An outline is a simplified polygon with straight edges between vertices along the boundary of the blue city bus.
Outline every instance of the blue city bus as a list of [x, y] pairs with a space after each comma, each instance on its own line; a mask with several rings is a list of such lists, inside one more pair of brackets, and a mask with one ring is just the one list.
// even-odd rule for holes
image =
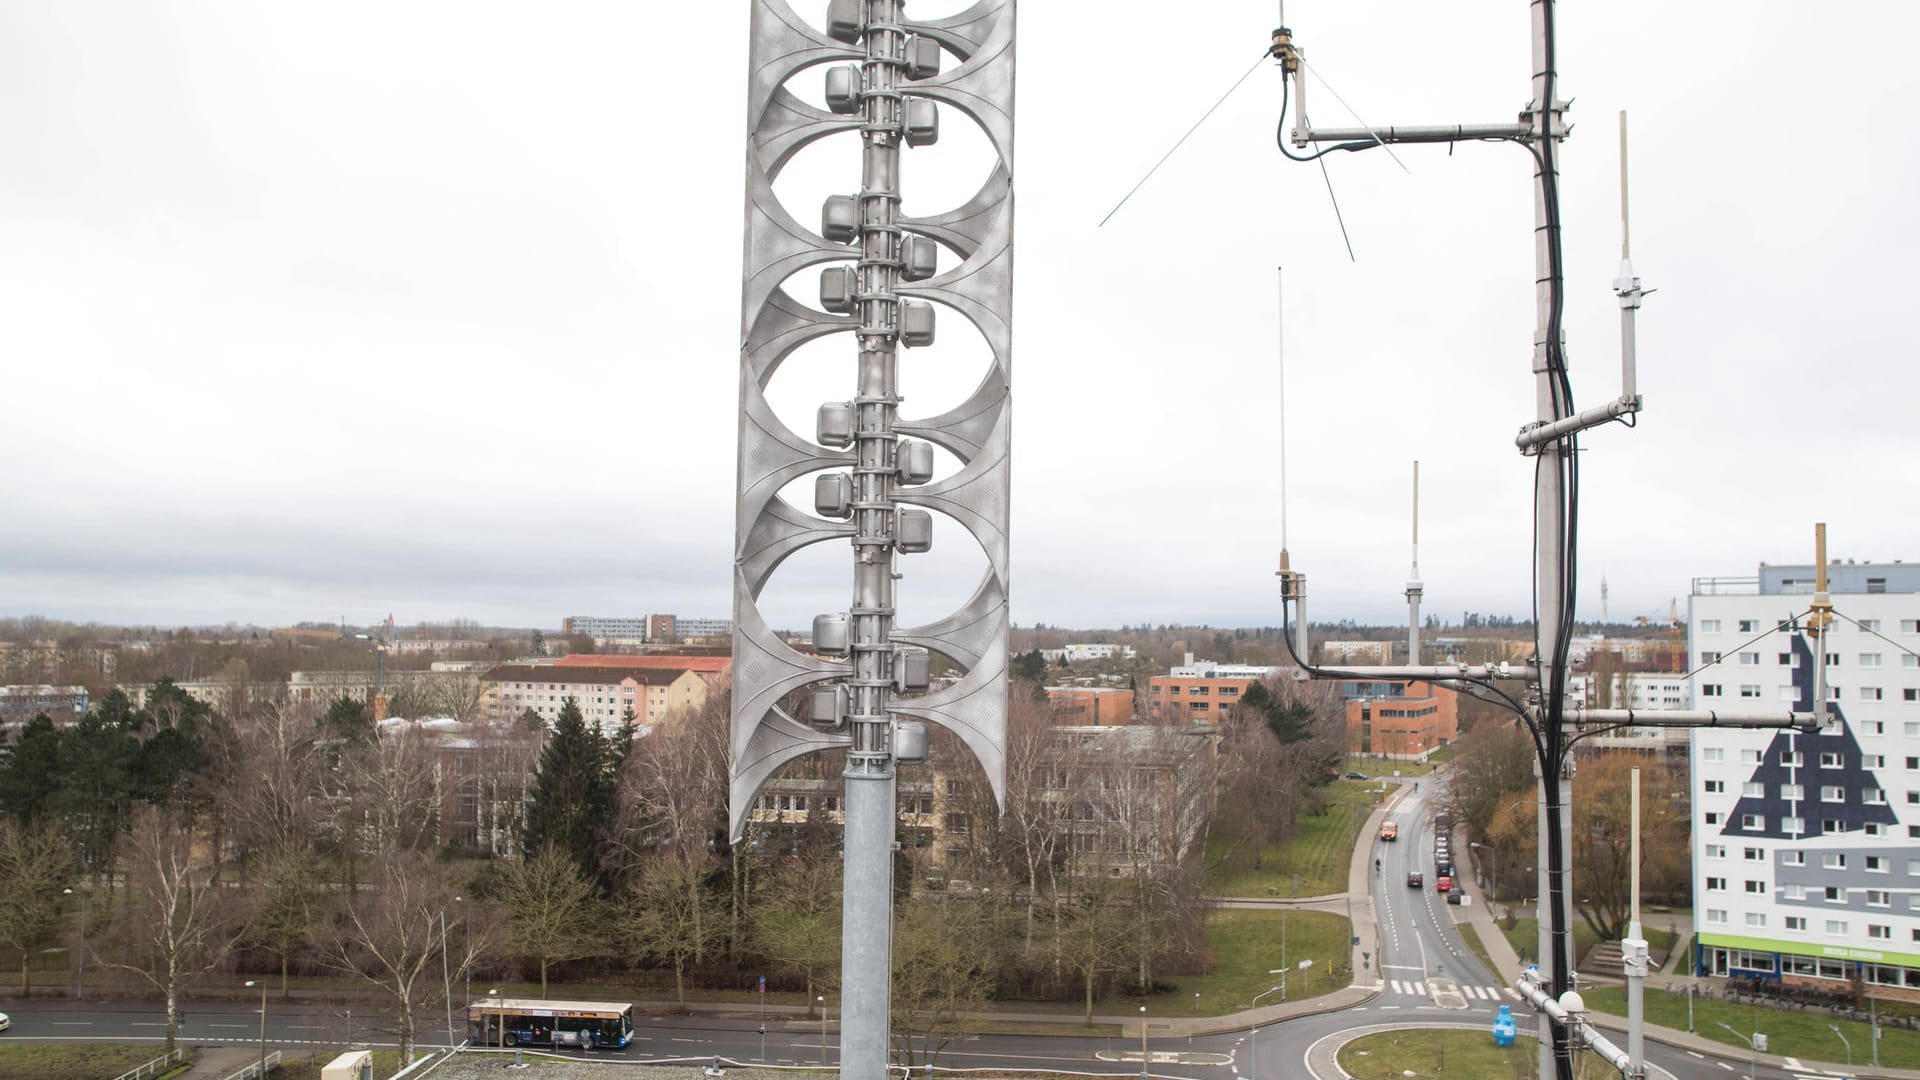
[[576, 1047], [584, 1050], [626, 1048], [634, 1035], [631, 1003], [498, 998], [475, 1000], [467, 1008], [468, 1040], [475, 1046], [533, 1046]]

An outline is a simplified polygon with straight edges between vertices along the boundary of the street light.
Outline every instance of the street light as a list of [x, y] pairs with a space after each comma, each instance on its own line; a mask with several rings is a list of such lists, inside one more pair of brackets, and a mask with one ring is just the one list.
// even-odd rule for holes
[[1484, 849], [1491, 853], [1493, 866], [1492, 883], [1488, 891], [1490, 899], [1497, 899], [1497, 887], [1499, 883], [1498, 866], [1498, 849], [1489, 844], [1470, 841], [1469, 845], [1470, 849]]
[[1755, 1037], [1751, 1038], [1739, 1032], [1724, 1022], [1717, 1022], [1719, 1026], [1742, 1040], [1750, 1049], [1750, 1055], [1749, 1080], [1754, 1080], [1757, 1067], [1758, 1039], [1760, 1034], [1755, 1032]]
[[1851, 1073], [1853, 1068], [1853, 1061], [1850, 1042], [1836, 1024], [1829, 1023], [1827, 1027], [1842, 1041], [1845, 1048], [1848, 1072]]
[[[1250, 1015], [1250, 1026], [1249, 1030], [1251, 1043], [1250, 1058], [1250, 1066], [1251, 1080], [1257, 1080], [1257, 1023]], [[1260, 998], [1279, 991], [1280, 987], [1276, 986], [1257, 995], [1250, 1004], [1250, 1011], [1256, 1008]]]
[[76, 970], [75, 997], [77, 1001], [84, 994], [84, 968], [86, 960], [86, 894], [69, 887], [63, 888], [63, 895], [70, 896], [78, 895], [80, 904], [80, 918], [79, 927], [80, 953]]
[[1140, 1005], [1139, 1010], [1141, 1017], [1140, 1025], [1141, 1029], [1141, 1076], [1144, 1080], [1148, 1075], [1147, 1015], [1147, 1009], [1146, 1005]]
[[[267, 1012], [267, 986], [265, 978], [257, 981], [261, 991], [260, 1016], [260, 1050], [258, 1080], [266, 1080], [266, 1054], [265, 1031]], [[249, 988], [256, 986], [256, 980], [247, 980], [244, 985]]]
[[759, 1024], [760, 1048], [760, 1060], [763, 1065], [766, 1060], [766, 1050], [765, 1046], [766, 1026], [764, 1022]]
[[[488, 992], [489, 997], [494, 999], [496, 1011], [496, 1020], [499, 1026], [499, 1048], [504, 1051], [505, 1023], [506, 1014], [504, 1000], [500, 988], [490, 988]], [[516, 1039], [516, 1054], [514, 1063], [509, 1068], [525, 1068], [520, 1045]]]

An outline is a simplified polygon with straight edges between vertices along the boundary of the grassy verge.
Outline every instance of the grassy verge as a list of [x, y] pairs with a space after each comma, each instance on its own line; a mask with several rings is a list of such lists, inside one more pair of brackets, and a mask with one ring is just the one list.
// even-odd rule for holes
[[[1495, 1080], [1535, 1076], [1538, 1048], [1531, 1037], [1519, 1036], [1511, 1047], [1499, 1048], [1488, 1031], [1407, 1028], [1364, 1036], [1345, 1045], [1338, 1053], [1338, 1064], [1355, 1080], [1399, 1080], [1404, 1076], [1454, 1076], [1479, 1080]], [[1576, 1076], [1583, 1080], [1597, 1080], [1604, 1076], [1618, 1076], [1589, 1054], [1580, 1056]]]
[[[1291, 838], [1260, 853], [1257, 868], [1251, 852], [1231, 851], [1217, 837], [1210, 840], [1207, 861], [1207, 892], [1219, 896], [1314, 896], [1345, 892], [1352, 851], [1363, 840], [1357, 833], [1379, 798], [1380, 782], [1340, 781], [1327, 784], [1328, 806], [1323, 814], [1302, 814]], [[1388, 782], [1386, 792], [1390, 795], [1397, 786]], [[1294, 888], [1294, 877], [1298, 876], [1298, 892]]]
[[1352, 755], [1348, 757], [1343, 771], [1357, 771], [1372, 777], [1383, 777], [1392, 779], [1397, 771], [1401, 778], [1429, 776], [1444, 760], [1440, 756], [1441, 751], [1435, 750], [1428, 761], [1374, 758], [1363, 755]]
[[[1538, 952], [1538, 919], [1530, 916], [1515, 919], [1512, 928], [1508, 928], [1503, 920], [1499, 922], [1502, 932], [1514, 949], [1523, 959], [1533, 960]], [[1675, 935], [1667, 929], [1642, 926], [1651, 951], [1657, 956], [1665, 956], [1673, 946]], [[1583, 953], [1599, 941], [1598, 937], [1586, 922], [1576, 916], [1573, 925], [1575, 945]]]
[[99, 1080], [126, 1072], [161, 1056], [165, 1051], [152, 1044], [23, 1043], [0, 1044], [0, 1076], [31, 1077], [41, 1080]]
[[[1693, 1001], [1694, 1032], [1702, 1037], [1747, 1051], [1747, 1044], [1718, 1025], [1725, 1023], [1746, 1036], [1757, 1030], [1769, 1036], [1768, 1054], [1832, 1062], [1845, 1060], [1845, 1047], [1827, 1026], [1832, 1023], [1851, 1041], [1859, 1061], [1866, 1061], [1871, 1034], [1867, 1023], [1834, 1019], [1823, 1009], [1788, 1011], [1700, 999]], [[1883, 1028], [1880, 1061], [1887, 1068], [1920, 1069], [1920, 1032]], [[1686, 1031], [1689, 1005], [1686, 996], [1655, 991], [1644, 994], [1647, 1023]], [[1590, 1009], [1624, 1017], [1625, 1013], [1624, 990], [1612, 986], [1581, 990]]]
[[[341, 1051], [329, 1050], [312, 1056], [295, 1058], [291, 1055], [284, 1056], [282, 1062], [271, 1074], [272, 1080], [317, 1080], [323, 1066], [338, 1056]], [[398, 1051], [388, 1050], [376, 1050], [373, 1054], [373, 1074], [376, 1079], [390, 1077], [403, 1066]]]
[[1455, 924], [1455, 928], [1469, 948], [1482, 964], [1486, 972], [1496, 980], [1501, 980], [1501, 973], [1494, 963], [1485, 945], [1478, 934], [1475, 926], [1468, 922], [1463, 921]]
[[[1279, 977], [1268, 972], [1282, 967], [1282, 922], [1286, 928], [1285, 964], [1290, 967], [1310, 958], [1314, 963], [1306, 971], [1292, 970], [1288, 982], [1288, 1000], [1322, 995], [1350, 985], [1350, 923], [1340, 916], [1318, 912], [1281, 912], [1246, 910], [1216, 910], [1207, 920], [1207, 944], [1217, 959], [1214, 971], [1206, 975], [1178, 977], [1170, 1000], [1164, 996], [1148, 1003], [1151, 1015], [1168, 1016], [1195, 1015], [1216, 1016], [1246, 1010], [1255, 996], [1278, 984]], [[1263, 999], [1263, 1003], [1278, 1002], [1280, 994]]]

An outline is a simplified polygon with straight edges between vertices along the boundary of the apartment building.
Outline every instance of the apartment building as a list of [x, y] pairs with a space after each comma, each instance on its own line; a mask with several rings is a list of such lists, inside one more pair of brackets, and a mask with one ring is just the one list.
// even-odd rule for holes
[[705, 703], [710, 684], [704, 674], [684, 667], [668, 669], [517, 664], [499, 664], [482, 677], [487, 686], [482, 709], [499, 720], [512, 720], [531, 710], [551, 726], [569, 697], [577, 702], [587, 723], [608, 734], [615, 730], [630, 709], [638, 724], [659, 724], [676, 711], [696, 709]]
[[1102, 727], [1127, 725], [1134, 721], [1135, 692], [1125, 688], [1068, 686], [1046, 687], [1053, 722], [1058, 725]]
[[35, 684], [0, 686], [0, 727], [18, 728], [42, 713], [46, 713], [56, 726], [65, 726], [85, 716], [90, 707], [90, 695], [84, 687]]
[[1189, 653], [1184, 664], [1172, 667], [1167, 676], [1155, 676], [1148, 681], [1148, 717], [1158, 723], [1206, 725], [1216, 724], [1236, 704], [1252, 683], [1268, 678], [1280, 669], [1270, 666], [1222, 664], [1207, 660], [1195, 661]]
[[[1920, 565], [1833, 564], [1829, 591], [1838, 616], [1824, 643], [1829, 719], [1812, 733], [1714, 728], [1692, 735], [1693, 883], [1697, 970], [1704, 974], [1754, 976], [1808, 989], [1920, 1001]], [[1696, 578], [1688, 602], [1688, 646], [1698, 671], [1689, 682], [1694, 709], [1813, 710], [1816, 657], [1803, 628], [1815, 567], [1763, 565], [1755, 578]]]

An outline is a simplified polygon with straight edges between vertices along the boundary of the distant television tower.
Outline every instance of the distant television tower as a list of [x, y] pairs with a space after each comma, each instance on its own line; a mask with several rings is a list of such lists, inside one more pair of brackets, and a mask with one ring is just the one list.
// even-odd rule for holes
[[1412, 559], [1410, 576], [1405, 592], [1409, 607], [1408, 634], [1408, 664], [1419, 665], [1421, 655], [1421, 625], [1420, 606], [1423, 590], [1418, 563], [1418, 510], [1419, 464], [1416, 459], [1413, 464], [1412, 509]]
[[[916, 24], [903, 18], [903, 0], [829, 0], [824, 28], [807, 24], [782, 0], [752, 0], [736, 546], [730, 826], [738, 842], [761, 788], [782, 767], [803, 755], [836, 748], [846, 753], [841, 1068], [846, 1080], [886, 1080], [888, 1056], [892, 867], [896, 822], [896, 763], [926, 760], [928, 721], [944, 726], [968, 746], [1003, 804], [1008, 646], [1008, 526], [1011, 324], [1014, 2], [983, 0], [957, 15]], [[969, 399], [942, 415], [916, 421], [899, 418], [898, 349], [934, 343], [934, 301], [969, 321], [984, 335], [994, 361]], [[931, 549], [930, 508], [957, 520], [985, 550], [989, 570], [963, 609], [926, 627], [896, 627], [897, 556]], [[957, 209], [920, 219], [901, 214], [902, 150], [937, 140], [941, 103], [979, 123], [998, 159], [976, 194]], [[852, 600], [848, 610], [815, 618], [811, 655], [776, 638], [758, 609], [760, 594], [782, 561], [807, 544], [849, 539], [853, 552]], [[811, 439], [788, 429], [768, 405], [766, 389], [789, 354], [813, 339], [850, 332], [858, 347], [852, 396], [820, 406]], [[817, 232], [792, 218], [773, 195], [772, 183], [796, 153], [820, 138], [858, 132], [863, 160], [859, 191], [826, 199]], [[819, 64], [828, 109], [814, 108], [784, 84]], [[785, 291], [788, 279], [821, 264], [817, 310]], [[928, 694], [931, 652], [938, 652], [964, 673], [956, 682]], [[783, 487], [812, 474], [813, 514], [780, 499]], [[934, 479], [934, 445], [960, 459], [956, 474]]]

